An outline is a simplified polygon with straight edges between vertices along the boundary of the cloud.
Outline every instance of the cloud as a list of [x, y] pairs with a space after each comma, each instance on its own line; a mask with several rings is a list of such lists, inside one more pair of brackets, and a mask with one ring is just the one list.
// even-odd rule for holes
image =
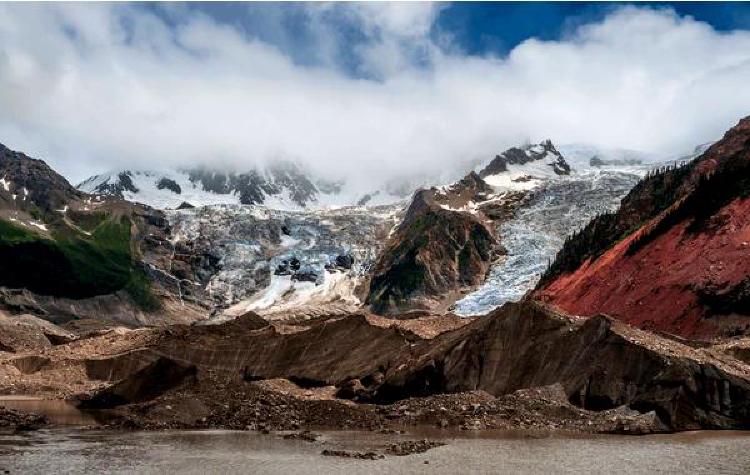
[[[750, 33], [743, 31], [719, 33], [708, 25], [670, 11], [628, 7], [615, 10], [599, 22], [580, 25], [557, 41], [526, 40], [504, 57], [468, 57], [436, 43], [433, 26], [440, 7], [427, 4], [306, 4], [290, 10], [252, 11], [246, 29], [185, 7], [158, 12], [136, 5], [67, 4], [39, 5], [0, 4], [0, 142], [43, 158], [76, 181], [94, 172], [123, 167], [151, 168], [201, 163], [246, 168], [262, 162], [293, 158], [322, 175], [371, 181], [402, 175], [451, 170], [526, 139], [537, 140], [548, 137], [559, 143], [581, 142], [601, 146], [676, 153], [717, 137], [750, 110]], [[302, 28], [311, 56], [305, 62], [294, 40], [294, 28]], [[267, 19], [270, 30], [292, 28], [271, 38], [252, 28]]]

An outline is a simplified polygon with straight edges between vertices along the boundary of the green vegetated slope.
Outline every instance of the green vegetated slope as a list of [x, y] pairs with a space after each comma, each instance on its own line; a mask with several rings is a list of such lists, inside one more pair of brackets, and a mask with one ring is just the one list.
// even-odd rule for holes
[[15, 288], [26, 288], [38, 294], [79, 299], [112, 293], [125, 288], [138, 305], [146, 309], [156, 305], [156, 301], [149, 291], [149, 284], [143, 273], [135, 268], [131, 245], [131, 220], [124, 216], [97, 217], [82, 223], [79, 229], [91, 228], [88, 234], [65, 225], [54, 226], [51, 231], [52, 239], [35, 233], [15, 224], [0, 220], [0, 285]]

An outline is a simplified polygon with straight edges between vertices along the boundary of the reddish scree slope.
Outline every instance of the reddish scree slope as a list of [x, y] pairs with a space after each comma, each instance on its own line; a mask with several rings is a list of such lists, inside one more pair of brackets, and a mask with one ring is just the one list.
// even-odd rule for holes
[[[597, 258], [585, 260], [576, 270], [556, 276], [535, 293], [535, 297], [551, 304], [568, 313], [587, 316], [604, 313], [644, 329], [662, 331], [690, 338], [706, 338], [735, 333], [750, 333], [750, 200], [748, 187], [750, 174], [750, 120], [745, 119], [694, 163], [693, 170], [685, 180], [686, 192], [669, 208], [611, 247]], [[728, 188], [697, 227], [696, 222], [702, 205]], [[701, 176], [710, 175], [713, 183], [699, 183]], [[635, 241], [650, 233], [651, 237], [639, 246]]]

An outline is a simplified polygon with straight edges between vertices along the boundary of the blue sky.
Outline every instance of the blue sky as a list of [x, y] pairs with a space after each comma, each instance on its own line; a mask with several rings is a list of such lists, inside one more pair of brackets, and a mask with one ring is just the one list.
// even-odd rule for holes
[[674, 156], [717, 138], [750, 110], [750, 6], [746, 3], [395, 3], [270, 3], [228, 4], [70, 3], [0, 3], [0, 143], [46, 159], [74, 180], [120, 167], [175, 166], [198, 163], [245, 168], [261, 162], [292, 159], [330, 178], [359, 176], [362, 181], [461, 167], [522, 142], [550, 138], [556, 143], [584, 143], [603, 148], [624, 148]]
[[627, 5], [634, 5], [641, 8], [672, 9], [681, 16], [689, 15], [700, 21], [707, 22], [719, 31], [750, 28], [750, 3], [684, 2], [524, 2], [490, 3], [483, 2], [453, 3], [442, 11], [436, 27], [452, 33], [465, 51], [471, 54], [504, 54], [529, 37], [534, 37], [544, 40], [556, 40], [577, 26], [586, 22], [599, 21], [615, 9]]
[[[438, 43], [441, 36], [450, 37], [450, 46], [468, 55], [505, 55], [519, 44], [530, 38], [552, 41], [561, 39], [582, 24], [600, 21], [615, 10], [627, 6], [660, 10], [671, 9], [681, 16], [688, 16], [711, 25], [716, 31], [750, 30], [750, 3], [742, 2], [437, 2], [441, 6], [429, 34]], [[314, 33], [310, 30], [309, 19], [301, 9], [309, 5], [289, 3], [283, 4], [285, 26], [294, 33], [292, 38], [268, 27], [268, 16], [276, 16], [279, 4], [269, 3], [250, 4], [213, 2], [195, 2], [188, 5], [190, 9], [203, 12], [221, 22], [233, 25], [242, 30], [250, 37], [257, 37], [282, 47], [301, 64], [314, 62], [308, 49], [315, 44], [309, 40]], [[330, 21], [336, 23], [340, 34], [351, 47], [368, 40], [358, 29], [358, 25], [350, 23], [345, 16], [330, 11]], [[356, 60], [349, 55], [352, 50], [343, 50], [342, 64], [351, 68]], [[154, 6], [156, 12], [162, 9], [158, 6]]]

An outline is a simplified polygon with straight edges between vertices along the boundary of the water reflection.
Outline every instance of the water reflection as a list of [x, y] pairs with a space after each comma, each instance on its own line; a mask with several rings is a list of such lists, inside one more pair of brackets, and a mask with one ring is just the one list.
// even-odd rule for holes
[[12, 409], [44, 415], [47, 417], [51, 424], [61, 425], [84, 426], [97, 425], [105, 422], [107, 418], [106, 413], [102, 411], [81, 411], [71, 402], [63, 400], [54, 400], [25, 396], [2, 396], [0, 399], [0, 406]]
[[[507, 438], [502, 434], [484, 433], [472, 438], [449, 437], [442, 439], [447, 445], [419, 454], [402, 457], [390, 456], [383, 460], [367, 461], [321, 456], [323, 448], [344, 448], [357, 450], [390, 443], [395, 437], [380, 434], [356, 432], [326, 432], [322, 442], [311, 443], [249, 432], [215, 431], [107, 432], [59, 428], [20, 435], [0, 435], [0, 469], [16, 473], [213, 473], [351, 473], [358, 470], [367, 473], [710, 473], [747, 473], [750, 466], [750, 434], [738, 432], [712, 432], [636, 437], [628, 436], [568, 437], [552, 436], [540, 438], [515, 437]], [[399, 438], [416, 438], [421, 434], [410, 434]]]

